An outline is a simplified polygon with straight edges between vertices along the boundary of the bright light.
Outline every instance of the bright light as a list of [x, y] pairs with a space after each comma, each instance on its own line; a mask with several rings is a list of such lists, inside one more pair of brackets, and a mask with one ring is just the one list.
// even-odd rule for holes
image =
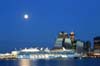
[[24, 17], [24, 19], [28, 19], [29, 18], [28, 14], [25, 14]]

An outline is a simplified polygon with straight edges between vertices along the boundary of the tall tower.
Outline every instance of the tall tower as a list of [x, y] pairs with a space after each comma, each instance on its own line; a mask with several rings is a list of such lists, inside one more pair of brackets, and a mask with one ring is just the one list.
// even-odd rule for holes
[[74, 32], [71, 32], [70, 34], [70, 38], [72, 42], [72, 44], [73, 44], [75, 40], [75, 36]]
[[71, 43], [72, 45], [72, 49], [76, 49], [76, 45], [75, 34], [76, 33], [72, 32], [70, 34]]

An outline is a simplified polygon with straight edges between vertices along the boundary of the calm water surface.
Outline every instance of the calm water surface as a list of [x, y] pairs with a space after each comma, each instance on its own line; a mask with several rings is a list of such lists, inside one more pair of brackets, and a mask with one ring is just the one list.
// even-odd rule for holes
[[0, 66], [100, 66], [100, 59], [66, 59], [68, 60], [63, 59], [51, 60], [37, 60], [25, 59], [21, 59], [19, 60], [0, 60]]

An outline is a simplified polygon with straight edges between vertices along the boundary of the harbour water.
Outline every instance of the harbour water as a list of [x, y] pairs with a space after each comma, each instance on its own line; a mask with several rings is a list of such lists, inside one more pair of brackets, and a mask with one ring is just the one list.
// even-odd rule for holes
[[100, 66], [100, 59], [99, 58], [95, 59], [91, 58], [89, 59], [59, 59], [45, 60], [36, 60], [28, 59], [24, 59], [10, 60], [0, 60], [0, 66]]

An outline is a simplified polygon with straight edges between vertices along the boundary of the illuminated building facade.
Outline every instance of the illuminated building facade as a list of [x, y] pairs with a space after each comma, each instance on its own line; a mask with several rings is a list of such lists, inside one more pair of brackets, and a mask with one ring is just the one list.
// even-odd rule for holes
[[96, 37], [94, 39], [94, 53], [99, 53], [100, 55], [100, 36]]
[[83, 53], [84, 51], [84, 42], [79, 40], [77, 40], [76, 45], [76, 52], [79, 53]]
[[84, 41], [84, 49], [85, 53], [86, 53], [90, 52], [91, 48], [91, 42], [90, 41], [86, 41], [85, 43]]
[[74, 32], [71, 32], [69, 37], [68, 34], [65, 32], [60, 32], [56, 40], [55, 44], [55, 48], [65, 47], [63, 48], [68, 49], [73, 49], [71, 48], [76, 49], [76, 44], [74, 43], [76, 43], [75, 39], [75, 35]]
[[70, 37], [72, 45], [72, 49], [76, 49], [76, 45], [75, 34], [76, 33], [72, 32], [70, 33]]
[[100, 57], [100, 36], [96, 36], [98, 37], [94, 37], [94, 48], [93, 52], [88, 53], [88, 56], [96, 57]]
[[68, 35], [68, 34], [64, 32], [60, 32], [56, 40], [55, 44], [55, 48], [60, 48], [64, 47], [66, 49], [72, 49], [76, 51], [78, 53], [83, 53], [84, 51], [84, 42], [79, 40], [76, 40], [75, 38], [75, 34], [76, 33], [72, 32]]
[[94, 40], [94, 49], [100, 49], [100, 37], [95, 37]]
[[68, 37], [67, 33], [63, 32], [60, 32], [56, 40], [55, 45], [54, 47], [57, 48], [61, 48], [64, 44], [65, 37], [66, 39]]

